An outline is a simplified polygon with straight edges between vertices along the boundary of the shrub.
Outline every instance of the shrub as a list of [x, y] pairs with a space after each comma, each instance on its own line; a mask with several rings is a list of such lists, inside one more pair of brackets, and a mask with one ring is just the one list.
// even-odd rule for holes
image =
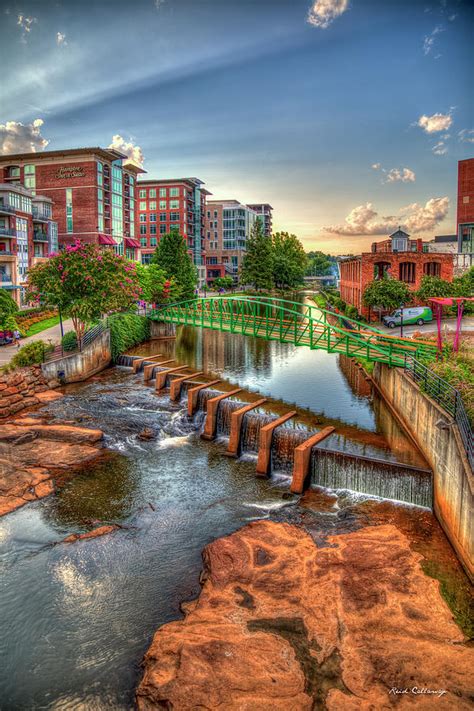
[[358, 312], [356, 307], [352, 305], [348, 305], [347, 304], [345, 313], [347, 317], [353, 319], [357, 320], [358, 318]]
[[19, 367], [23, 367], [37, 364], [41, 364], [44, 360], [45, 354], [54, 349], [52, 345], [40, 340], [34, 341], [22, 347], [11, 360], [10, 365], [13, 369]]
[[76, 333], [73, 331], [68, 331], [63, 337], [61, 343], [64, 351], [73, 351], [77, 349], [78, 345]]
[[150, 322], [145, 317], [130, 313], [112, 314], [108, 319], [108, 327], [110, 328], [111, 340], [112, 360], [115, 362], [120, 355], [130, 348], [148, 339], [150, 335]]

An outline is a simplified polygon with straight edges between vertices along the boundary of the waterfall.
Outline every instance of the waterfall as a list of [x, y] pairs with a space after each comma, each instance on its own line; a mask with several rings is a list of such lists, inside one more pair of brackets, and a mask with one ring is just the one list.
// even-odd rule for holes
[[263, 425], [267, 424], [275, 419], [275, 417], [271, 415], [260, 414], [257, 412], [250, 412], [245, 414], [242, 424], [241, 435], [241, 448], [242, 452], [248, 452], [257, 453], [259, 445], [259, 436], [260, 430]]
[[234, 411], [243, 407], [245, 403], [237, 400], [223, 400], [219, 405], [217, 415], [217, 435], [230, 435], [231, 420], [231, 416]]
[[134, 356], [122, 354], [117, 358], [116, 363], [117, 366], [128, 367], [132, 367], [133, 361], [135, 360], [136, 356]]
[[310, 468], [312, 484], [334, 489], [347, 489], [357, 492], [431, 508], [433, 503], [432, 484], [432, 477], [431, 472], [408, 465], [363, 457], [315, 447], [312, 452]]
[[197, 409], [199, 411], [206, 411], [206, 405], [208, 400], [221, 394], [222, 394], [222, 391], [218, 391], [210, 388], [204, 388], [198, 392]]
[[311, 434], [306, 428], [287, 426], [281, 426], [274, 431], [272, 440], [271, 463], [271, 467], [272, 471], [280, 471], [291, 474], [293, 469], [294, 453], [294, 449], [308, 439]]

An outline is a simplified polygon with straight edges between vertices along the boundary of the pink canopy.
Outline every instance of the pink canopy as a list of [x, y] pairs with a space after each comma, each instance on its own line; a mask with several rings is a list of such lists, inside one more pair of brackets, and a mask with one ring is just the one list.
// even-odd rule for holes
[[438, 350], [441, 354], [442, 348], [441, 319], [443, 306], [451, 306], [457, 303], [457, 320], [455, 337], [453, 343], [453, 351], [457, 352], [459, 348], [461, 330], [461, 326], [464, 306], [464, 301], [474, 301], [474, 297], [432, 297], [427, 300], [433, 304], [437, 322], [438, 331], [437, 344]]

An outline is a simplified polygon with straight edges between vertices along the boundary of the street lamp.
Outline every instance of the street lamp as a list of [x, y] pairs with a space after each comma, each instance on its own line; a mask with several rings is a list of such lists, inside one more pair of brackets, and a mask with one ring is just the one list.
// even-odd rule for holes
[[401, 318], [400, 325], [401, 329], [400, 334], [401, 337], [403, 337], [403, 312], [404, 304], [403, 301], [400, 307], [400, 320]]

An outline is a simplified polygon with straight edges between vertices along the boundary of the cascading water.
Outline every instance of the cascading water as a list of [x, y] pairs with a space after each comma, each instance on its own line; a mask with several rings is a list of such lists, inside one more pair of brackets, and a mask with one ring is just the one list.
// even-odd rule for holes
[[259, 437], [261, 427], [275, 419], [275, 417], [270, 415], [260, 413], [258, 411], [254, 412], [245, 413], [242, 423], [241, 436], [241, 448], [243, 452], [258, 453]]
[[293, 468], [294, 454], [294, 449], [308, 439], [311, 435], [307, 428], [286, 426], [275, 429], [272, 440], [271, 461], [271, 470], [287, 473], [291, 473]]
[[243, 402], [236, 400], [223, 400], [219, 405], [217, 413], [217, 436], [227, 436], [230, 434], [231, 418], [232, 413], [244, 406]]
[[131, 355], [123, 354], [118, 357], [116, 361], [116, 365], [118, 366], [125, 367], [132, 367], [133, 365], [133, 361], [138, 357]]

